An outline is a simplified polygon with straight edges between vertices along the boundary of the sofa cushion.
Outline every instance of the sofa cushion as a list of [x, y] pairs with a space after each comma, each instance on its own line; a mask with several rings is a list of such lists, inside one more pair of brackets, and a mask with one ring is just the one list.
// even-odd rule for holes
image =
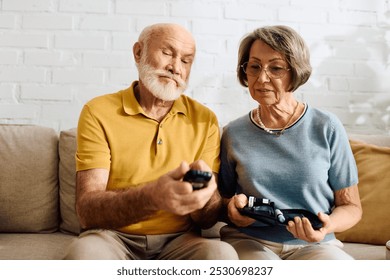
[[337, 237], [342, 241], [384, 245], [390, 238], [390, 220], [388, 216], [390, 212], [390, 147], [383, 147], [353, 140], [350, 140], [351, 147], [357, 164], [359, 177], [359, 182], [358, 186], [363, 210], [363, 215], [361, 221], [356, 225], [350, 229], [342, 233], [338, 233]]
[[75, 163], [76, 141], [76, 128], [71, 129], [60, 132], [59, 143], [59, 155], [60, 159], [59, 168], [60, 197], [61, 220], [60, 229], [64, 232], [68, 232], [76, 234], [80, 234], [80, 227], [75, 209], [75, 198], [76, 170]]
[[57, 230], [59, 222], [58, 183], [58, 136], [54, 129], [30, 125], [0, 125], [0, 228], [0, 232], [28, 232], [32, 233], [41, 232], [52, 232]]
[[[25, 233], [6, 233], [0, 234], [0, 260], [59, 260], [63, 259], [67, 251], [67, 247], [77, 236], [57, 232], [49, 234]], [[44, 280], [45, 277], [39, 278]], [[8, 279], [5, 277], [1, 279]], [[12, 277], [8, 278], [12, 280]], [[32, 277], [33, 280], [36, 277]]]
[[343, 245], [343, 250], [353, 257], [356, 260], [384, 260], [386, 259], [385, 250], [383, 245], [374, 245], [370, 244], [354, 243], [344, 242]]

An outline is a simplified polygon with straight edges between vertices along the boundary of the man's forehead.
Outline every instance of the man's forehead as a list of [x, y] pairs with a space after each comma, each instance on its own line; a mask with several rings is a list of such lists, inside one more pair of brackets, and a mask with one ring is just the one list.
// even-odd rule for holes
[[155, 33], [151, 40], [162, 47], [175, 48], [179, 48], [186, 52], [187, 53], [195, 53], [195, 42], [193, 38], [189, 33], [180, 31], [180, 29], [176, 31], [173, 29], [165, 29], [158, 33]]

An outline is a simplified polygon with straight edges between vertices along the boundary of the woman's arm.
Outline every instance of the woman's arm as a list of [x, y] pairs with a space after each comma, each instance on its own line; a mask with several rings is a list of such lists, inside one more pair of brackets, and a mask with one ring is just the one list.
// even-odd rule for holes
[[334, 192], [335, 203], [335, 207], [332, 213], [329, 215], [322, 213], [322, 212], [318, 214], [319, 219], [323, 222], [323, 227], [318, 230], [314, 230], [311, 225], [309, 220], [305, 218], [294, 217], [294, 221], [289, 221], [287, 228], [295, 237], [310, 242], [319, 242], [323, 240], [326, 234], [334, 232], [341, 232], [346, 230], [358, 223], [362, 215], [362, 209], [357, 184], [349, 187]]
[[341, 232], [346, 230], [352, 227], [359, 222], [362, 216], [362, 210], [360, 198], [357, 184], [334, 192], [335, 204], [335, 208], [330, 216], [331, 224], [330, 228], [327, 230], [330, 232]]

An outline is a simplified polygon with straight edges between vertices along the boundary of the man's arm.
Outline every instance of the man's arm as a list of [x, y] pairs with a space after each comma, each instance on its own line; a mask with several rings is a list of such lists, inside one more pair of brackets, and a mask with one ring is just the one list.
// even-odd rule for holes
[[91, 170], [78, 171], [76, 177], [76, 209], [79, 217], [80, 223], [83, 228], [117, 228], [144, 220], [154, 213], [157, 209], [150, 202], [149, 197], [148, 188], [143, 189], [138, 187], [112, 191], [107, 191], [106, 188], [108, 180], [109, 171], [105, 169], [89, 169]]
[[111, 191], [106, 189], [109, 174], [108, 170], [102, 169], [94, 169], [83, 171], [78, 171], [76, 177], [76, 208], [79, 218], [81, 226], [86, 229], [93, 228], [117, 228], [139, 222], [145, 220], [159, 210], [163, 210], [178, 215], [186, 215], [203, 208], [210, 199], [216, 189], [216, 184], [194, 192], [190, 183], [181, 181], [184, 175], [189, 169], [188, 163], [182, 163], [179, 167], [168, 173], [162, 176], [158, 180], [139, 186], [126, 188], [122, 190]]
[[[218, 191], [216, 189], [210, 199], [203, 208], [192, 213], [191, 212], [191, 217], [194, 222], [203, 229], [211, 228], [218, 220], [220, 216], [222, 208], [222, 199]], [[210, 181], [208, 187], [212, 184], [216, 186], [216, 178], [217, 174], [215, 172], [214, 175]], [[214, 186], [211, 187], [214, 188]]]

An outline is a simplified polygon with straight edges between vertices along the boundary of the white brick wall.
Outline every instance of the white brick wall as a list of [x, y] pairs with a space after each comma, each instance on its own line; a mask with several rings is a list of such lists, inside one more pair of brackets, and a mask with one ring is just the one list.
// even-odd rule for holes
[[158, 22], [176, 22], [188, 28], [196, 38], [198, 51], [187, 93], [207, 105], [215, 111], [222, 126], [248, 111], [256, 105], [246, 90], [238, 84], [235, 74], [238, 41], [246, 33], [261, 25], [278, 24], [289, 25], [301, 33], [310, 47], [314, 71], [310, 81], [296, 92], [298, 98], [316, 107], [320, 107], [336, 113], [349, 131], [368, 133], [390, 133], [390, 30], [390, 0], [334, 0], [322, 1], [300, 0], [128, 0], [0, 0], [0, 123], [30, 123], [53, 127], [58, 131], [76, 126], [79, 113], [84, 103], [95, 96], [121, 89], [128, 86], [138, 76], [132, 56], [132, 47], [140, 32], [146, 25]]

